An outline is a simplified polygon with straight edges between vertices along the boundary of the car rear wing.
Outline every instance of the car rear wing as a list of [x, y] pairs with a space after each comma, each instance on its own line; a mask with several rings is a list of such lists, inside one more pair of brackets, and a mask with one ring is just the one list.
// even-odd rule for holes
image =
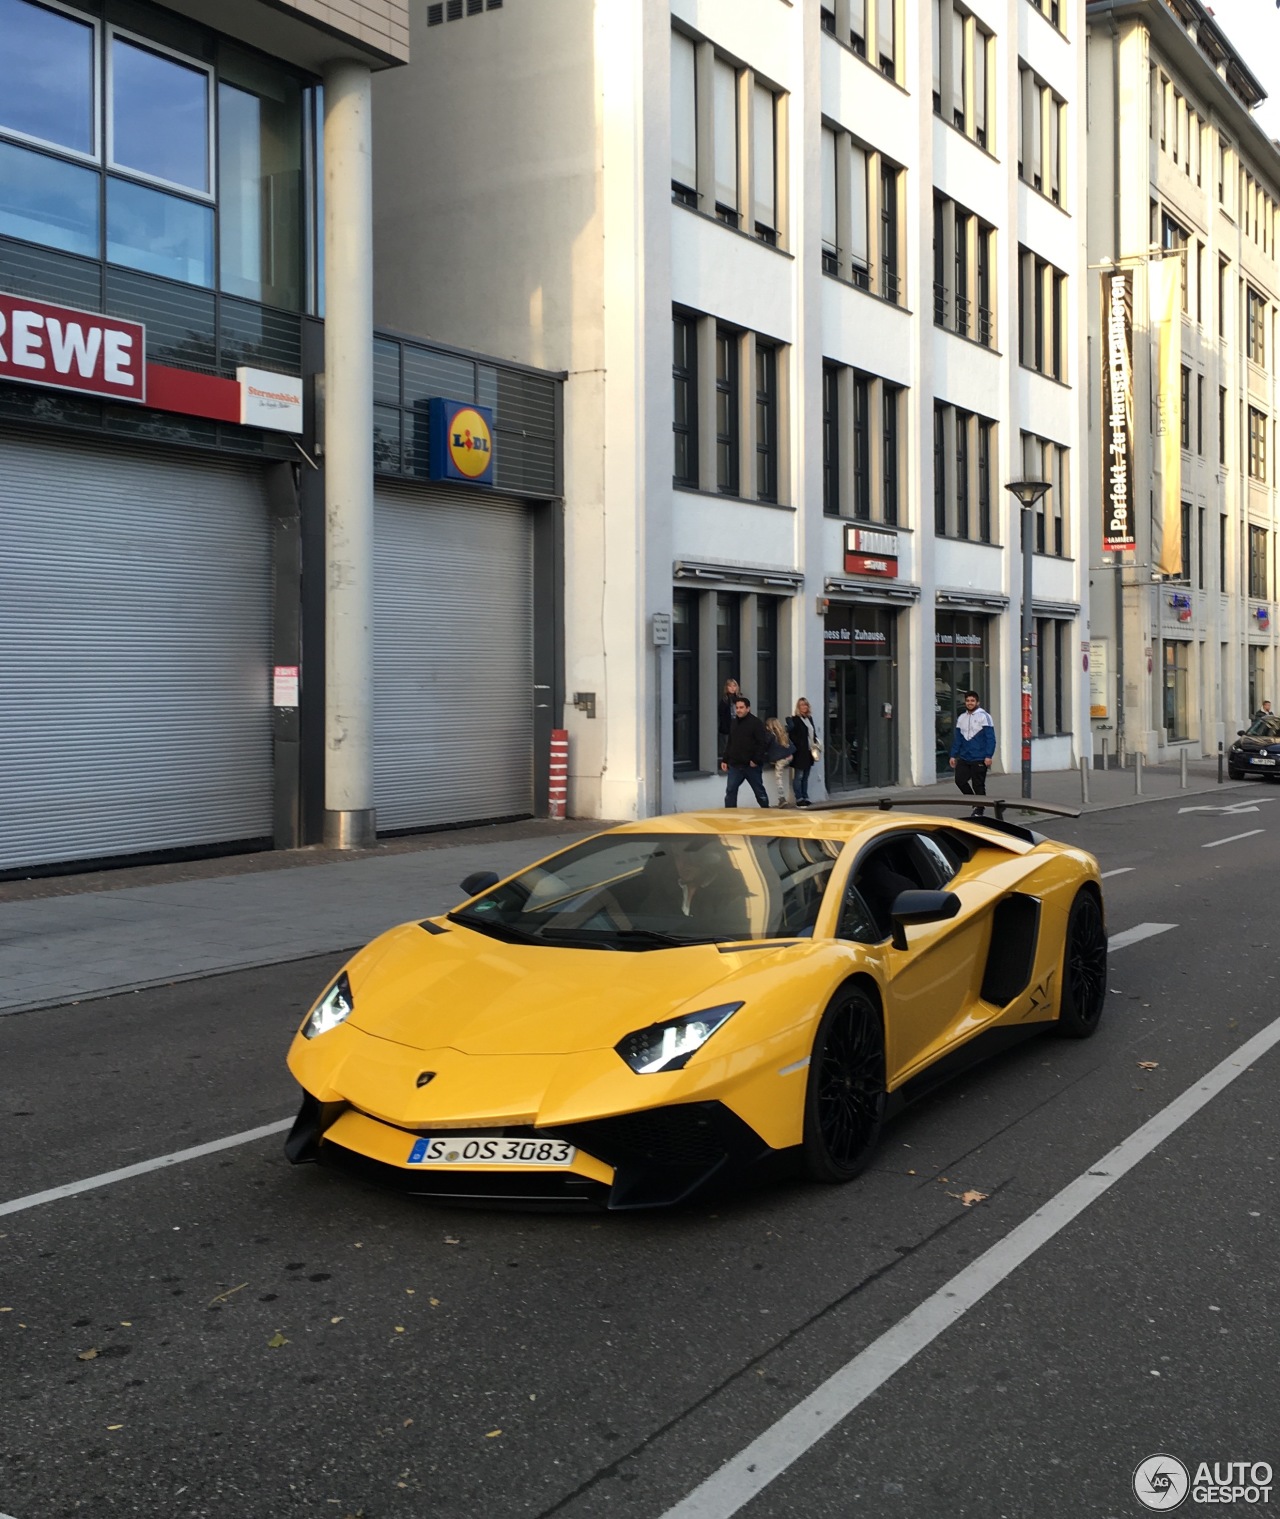
[[[954, 810], [960, 808], [967, 810], [963, 821], [971, 821], [1034, 844], [1040, 842], [1042, 837], [1026, 826], [1006, 819], [1005, 812], [1010, 811], [1076, 818], [1081, 815], [1078, 808], [1036, 801], [1030, 798], [1012, 799], [960, 795], [953, 798], [919, 799], [885, 797], [813, 804], [811, 811], [827, 810], [837, 811], [867, 808], [890, 811], [900, 807], [904, 811], [938, 808]], [[988, 810], [994, 812], [993, 819], [982, 815]]]

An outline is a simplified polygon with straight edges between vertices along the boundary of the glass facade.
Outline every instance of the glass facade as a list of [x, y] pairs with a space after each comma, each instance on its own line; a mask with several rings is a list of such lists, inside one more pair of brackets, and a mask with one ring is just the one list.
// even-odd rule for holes
[[[115, 0], [100, 21], [49, 0], [0, 0], [0, 235], [292, 311], [302, 311], [307, 298], [307, 251], [318, 257], [319, 241], [308, 234], [307, 151], [308, 79], [169, 13]], [[312, 288], [321, 288], [320, 271], [312, 269]]]

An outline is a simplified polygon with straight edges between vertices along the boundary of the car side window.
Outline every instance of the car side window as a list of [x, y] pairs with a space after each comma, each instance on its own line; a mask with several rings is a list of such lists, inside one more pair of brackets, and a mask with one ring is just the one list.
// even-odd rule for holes
[[[864, 942], [880, 942], [889, 936], [892, 927], [890, 912], [893, 903], [902, 891], [921, 888], [924, 863], [916, 855], [914, 834], [900, 833], [874, 846], [855, 866], [846, 894], [837, 936]], [[856, 897], [864, 917], [859, 916], [856, 904], [851, 906], [851, 897]], [[852, 932], [845, 933], [843, 924], [847, 914]]]
[[925, 877], [929, 889], [941, 890], [946, 888], [957, 873], [958, 865], [942, 846], [943, 840], [926, 833], [915, 836], [916, 851], [922, 863], [922, 872], [928, 873]]
[[863, 943], [878, 943], [887, 937], [887, 931], [882, 932], [874, 915], [851, 878], [846, 886], [836, 931], [836, 938]]

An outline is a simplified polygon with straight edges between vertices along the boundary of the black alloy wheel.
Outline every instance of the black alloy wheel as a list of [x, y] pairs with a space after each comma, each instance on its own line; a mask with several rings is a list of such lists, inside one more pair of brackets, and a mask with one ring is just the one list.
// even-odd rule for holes
[[836, 1184], [850, 1181], [864, 1169], [878, 1141], [886, 1104], [884, 1028], [879, 1006], [865, 988], [855, 985], [841, 989], [823, 1015], [813, 1046], [806, 1090], [803, 1150], [806, 1169], [814, 1180]]
[[1070, 909], [1064, 945], [1061, 1000], [1057, 1030], [1064, 1037], [1080, 1039], [1090, 1037], [1097, 1029], [1107, 992], [1107, 943], [1101, 903], [1094, 891], [1087, 887], [1079, 891]]

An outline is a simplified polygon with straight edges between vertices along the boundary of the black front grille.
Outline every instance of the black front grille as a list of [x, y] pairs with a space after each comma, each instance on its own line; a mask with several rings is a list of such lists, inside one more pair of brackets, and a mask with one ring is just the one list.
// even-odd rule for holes
[[642, 1163], [663, 1166], [704, 1167], [715, 1163], [725, 1155], [726, 1146], [716, 1119], [718, 1104], [689, 1104], [599, 1120], [575, 1131], [583, 1147], [612, 1165]]

